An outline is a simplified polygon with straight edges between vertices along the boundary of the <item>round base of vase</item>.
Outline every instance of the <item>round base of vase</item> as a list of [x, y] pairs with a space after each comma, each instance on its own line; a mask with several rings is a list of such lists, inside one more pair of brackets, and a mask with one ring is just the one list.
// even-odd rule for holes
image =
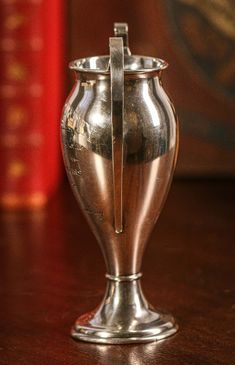
[[95, 311], [85, 314], [78, 318], [71, 332], [72, 337], [77, 340], [105, 344], [143, 343], [157, 340], [161, 340], [176, 333], [178, 328], [173, 317], [169, 314], [154, 310], [148, 303], [144, 297], [141, 288], [139, 280], [123, 281], [108, 280], [108, 284], [105, 297], [99, 308]]
[[[72, 329], [71, 334], [74, 339], [89, 342], [104, 344], [116, 344], [141, 343], [154, 341], [163, 339], [176, 333], [178, 329], [178, 327], [173, 318], [169, 315], [156, 313], [156, 317], [159, 317], [156, 320], [148, 323], [141, 323], [138, 319], [138, 329], [133, 330], [131, 329], [124, 329], [120, 328], [119, 330], [110, 328], [109, 326], [102, 326], [92, 325], [90, 322], [91, 318], [94, 318], [95, 314], [91, 312], [85, 315], [78, 319], [75, 325]], [[151, 315], [152, 318], [153, 311]]]

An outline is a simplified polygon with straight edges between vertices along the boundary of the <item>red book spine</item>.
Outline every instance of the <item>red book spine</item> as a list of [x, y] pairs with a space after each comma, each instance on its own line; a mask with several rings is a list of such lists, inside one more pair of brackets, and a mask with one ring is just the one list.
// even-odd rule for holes
[[18, 207], [32, 207], [44, 205], [49, 197], [55, 190], [58, 184], [60, 172], [59, 134], [59, 122], [61, 105], [63, 45], [61, 43], [63, 29], [62, 24], [62, 0], [1, 0], [0, 23], [0, 102], [1, 112], [0, 135], [0, 204], [5, 207], [13, 208]]

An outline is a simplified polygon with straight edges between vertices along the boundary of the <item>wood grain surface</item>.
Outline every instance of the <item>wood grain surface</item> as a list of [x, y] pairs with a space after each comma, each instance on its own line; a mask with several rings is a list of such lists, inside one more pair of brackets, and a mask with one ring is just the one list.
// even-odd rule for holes
[[174, 181], [166, 206], [152, 235], [144, 257], [143, 272], [143, 287], [148, 298], [153, 305], [171, 311], [177, 319], [180, 326], [180, 332], [168, 340], [141, 345], [98, 345], [76, 342], [69, 337], [70, 327], [78, 315], [95, 307], [101, 299], [105, 288], [105, 268], [99, 248], [76, 203], [67, 185], [64, 185], [45, 210], [32, 213], [1, 213], [0, 236], [0, 365], [143, 365], [231, 365], [235, 363], [235, 339], [234, 254], [235, 220], [234, 208], [235, 188], [234, 181], [214, 181]]

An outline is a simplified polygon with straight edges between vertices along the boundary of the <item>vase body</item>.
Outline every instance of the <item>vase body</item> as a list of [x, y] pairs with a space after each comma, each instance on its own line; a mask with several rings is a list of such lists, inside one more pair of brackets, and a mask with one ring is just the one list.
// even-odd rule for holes
[[148, 238], [159, 215], [170, 184], [175, 165], [177, 148], [177, 125], [173, 107], [162, 86], [158, 75], [149, 79], [125, 80], [124, 123], [124, 144], [125, 148], [123, 178], [123, 216], [124, 228], [121, 234], [116, 233], [114, 227], [114, 216], [112, 174], [112, 159], [110, 93], [110, 80], [98, 80], [90, 85], [86, 86], [85, 81], [77, 80], [75, 87], [65, 106], [62, 127], [62, 137], [64, 149], [64, 159], [69, 179], [75, 195], [101, 247], [106, 263], [108, 273], [112, 275], [129, 275], [139, 272], [144, 249]]
[[[75, 85], [65, 104], [62, 120], [62, 146], [65, 165], [73, 192], [100, 246], [106, 263], [108, 283], [105, 299], [98, 310], [80, 318], [74, 328], [73, 337], [87, 341], [106, 343], [140, 342], [163, 338], [176, 331], [176, 326], [171, 318], [153, 311], [145, 299], [140, 288], [141, 264], [146, 243], [160, 213], [169, 189], [176, 161], [178, 144], [177, 120], [173, 106], [162, 86], [161, 77], [163, 66], [151, 72], [132, 73], [123, 71], [123, 87], [122, 154], [117, 157], [115, 167], [113, 162], [114, 156], [115, 140], [112, 114], [112, 82], [109, 71], [99, 72], [97, 61], [89, 59], [89, 67], [95, 62], [96, 72], [84, 72], [74, 66], [76, 77]], [[122, 225], [120, 230], [115, 229], [115, 210], [121, 210]], [[115, 187], [121, 194], [121, 206], [115, 206]], [[126, 55], [127, 70], [132, 56]], [[139, 323], [133, 324], [139, 311]], [[114, 180], [114, 175], [120, 177], [120, 181]], [[149, 331], [142, 325], [147, 322]], [[101, 62], [108, 62], [105, 56]], [[122, 160], [117, 159], [121, 156]]]

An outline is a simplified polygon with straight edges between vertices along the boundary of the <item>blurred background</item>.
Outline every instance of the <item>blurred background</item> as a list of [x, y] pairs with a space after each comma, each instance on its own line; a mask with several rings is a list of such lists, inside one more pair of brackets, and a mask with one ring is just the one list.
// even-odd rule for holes
[[[233, 274], [234, 262], [235, 137], [235, 0], [0, 0], [0, 248], [0, 365], [31, 364], [148, 364], [232, 364], [234, 306]], [[60, 120], [63, 104], [74, 83], [74, 75], [68, 68], [69, 61], [78, 58], [109, 53], [109, 37], [113, 35], [113, 22], [127, 22], [129, 26], [129, 40], [132, 53], [162, 58], [170, 64], [163, 74], [164, 88], [173, 100], [180, 122], [180, 147], [175, 179], [162, 215], [150, 238], [143, 264], [145, 290], [150, 302], [173, 312], [182, 329], [172, 342], [127, 347], [121, 351], [120, 347], [80, 345], [69, 340], [69, 329], [76, 316], [94, 308], [99, 302], [104, 292], [104, 261], [95, 239], [67, 183], [60, 148]]]
[[130, 0], [126, 1], [108, 0], [1, 0], [0, 23], [0, 105], [1, 109], [0, 142], [1, 173], [0, 178], [0, 202], [3, 207], [12, 209], [19, 207], [37, 207], [45, 205], [48, 199], [56, 190], [64, 177], [59, 142], [60, 111], [73, 82], [73, 74], [66, 68], [69, 61], [77, 58], [108, 53], [108, 39], [113, 33], [113, 22], [127, 22], [129, 26], [129, 40], [132, 53], [158, 57], [169, 61], [169, 67], [163, 74], [164, 87], [174, 102], [180, 121], [180, 150], [176, 176], [186, 178], [215, 178], [234, 177], [235, 173], [235, 34], [235, 13], [234, 0]]

